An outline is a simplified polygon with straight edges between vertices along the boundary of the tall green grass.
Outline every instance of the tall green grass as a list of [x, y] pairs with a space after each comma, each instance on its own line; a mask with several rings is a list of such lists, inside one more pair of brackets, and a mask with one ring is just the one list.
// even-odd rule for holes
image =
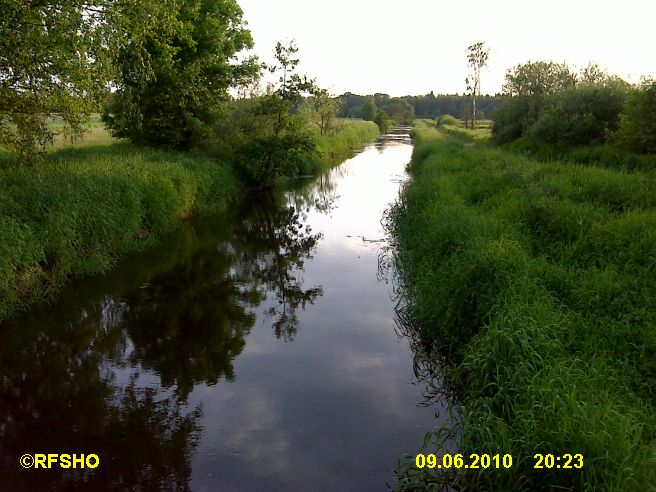
[[597, 167], [604, 167], [624, 171], [642, 171], [647, 172], [656, 171], [656, 155], [650, 154], [640, 154], [619, 148], [609, 144], [590, 146], [582, 146], [568, 147], [549, 144], [531, 137], [520, 137], [505, 147], [512, 151], [542, 161], [549, 161], [553, 160], [571, 162], [577, 164], [584, 164]]
[[0, 163], [0, 321], [32, 302], [53, 296], [69, 277], [105, 272], [126, 253], [145, 248], [179, 223], [192, 215], [214, 213], [222, 210], [237, 196], [237, 184], [229, 168], [208, 158], [185, 154], [144, 149], [125, 144], [115, 144], [110, 146], [60, 150], [50, 154], [37, 167], [20, 167], [7, 155]]
[[[397, 239], [399, 268], [405, 281], [409, 314], [421, 329], [421, 337], [446, 364], [442, 369], [450, 382], [458, 384], [463, 404], [457, 431], [461, 453], [511, 454], [515, 460], [511, 470], [462, 470], [458, 478], [462, 490], [651, 490], [656, 483], [656, 174], [645, 172], [626, 172], [561, 162], [542, 163], [484, 144], [473, 147], [463, 139], [420, 123], [414, 133], [416, 146], [411, 166], [413, 178], [390, 213], [390, 224]], [[535, 453], [560, 455], [582, 453], [585, 465], [582, 470], [533, 469]], [[430, 481], [440, 482], [438, 474], [428, 480], [408, 463], [402, 468], [399, 490], [428, 490]]]
[[352, 151], [373, 140], [379, 133], [378, 127], [374, 122], [354, 119], [341, 119], [336, 122], [336, 131], [328, 135], [317, 135], [317, 148], [324, 161], [330, 163], [336, 163], [342, 158], [348, 156]]

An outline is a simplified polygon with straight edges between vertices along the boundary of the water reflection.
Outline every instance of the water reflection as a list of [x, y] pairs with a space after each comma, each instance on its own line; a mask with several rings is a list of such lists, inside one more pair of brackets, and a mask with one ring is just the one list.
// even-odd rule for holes
[[312, 252], [322, 234], [313, 234], [311, 227], [304, 222], [304, 212], [292, 206], [283, 208], [271, 198], [257, 203], [245, 220], [239, 220], [234, 230], [234, 255], [232, 259], [234, 275], [240, 285], [246, 286], [251, 295], [251, 300], [261, 301], [272, 295], [276, 298], [265, 311], [272, 323], [276, 337], [288, 341], [293, 340], [298, 328], [297, 310], [315, 302], [324, 293], [321, 286], [305, 288], [302, 276], [305, 259], [312, 259]]
[[411, 127], [403, 126], [397, 126], [388, 133], [380, 136], [375, 143], [375, 147], [381, 155], [387, 147], [403, 144], [411, 145], [411, 140], [410, 135]]
[[[300, 213], [272, 199], [236, 212], [236, 217], [186, 226], [152, 251], [133, 258], [110, 275], [72, 284], [53, 306], [43, 306], [2, 325], [3, 343], [0, 347], [0, 483], [2, 490], [47, 488], [170, 489], [186, 488], [190, 478], [191, 458], [198, 440], [201, 405], [187, 406], [187, 397], [197, 384], [214, 385], [222, 378], [230, 382], [236, 378], [233, 362], [245, 347], [245, 340], [257, 319], [253, 309], [264, 303], [276, 337], [290, 341], [298, 330], [296, 310], [312, 303], [322, 294], [322, 286], [304, 287], [301, 275], [304, 263], [321, 237], [304, 224]], [[94, 453], [102, 457], [102, 471], [74, 472], [59, 469], [40, 473], [27, 473], [17, 466], [22, 453], [47, 453]]]
[[[0, 484], [2, 490], [103, 489], [180, 489], [188, 483], [191, 471], [191, 458], [198, 439], [198, 420], [201, 414], [200, 406], [190, 410], [166, 392], [139, 386], [136, 373], [126, 384], [118, 380], [116, 370], [103, 370], [105, 360], [123, 351], [126, 341], [119, 328], [107, 331], [94, 329], [99, 326], [87, 317], [79, 323], [56, 327], [43, 317], [43, 328], [21, 325], [7, 326], [3, 334], [4, 342], [0, 349]], [[24, 470], [18, 467], [18, 459], [25, 453], [95, 453], [102, 459], [102, 473], [95, 473], [57, 468], [49, 470]]]

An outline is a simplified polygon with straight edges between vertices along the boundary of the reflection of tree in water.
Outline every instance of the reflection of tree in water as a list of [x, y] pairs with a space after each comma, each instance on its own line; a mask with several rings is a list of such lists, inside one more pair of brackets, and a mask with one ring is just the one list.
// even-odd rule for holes
[[339, 196], [337, 192], [337, 184], [353, 171], [349, 161], [348, 161], [321, 174], [310, 183], [303, 181], [298, 183], [298, 187], [293, 189], [288, 195], [290, 204], [300, 211], [304, 211], [308, 212], [312, 209], [320, 213], [327, 214], [332, 211]]
[[254, 323], [255, 315], [247, 311], [244, 305], [255, 300], [252, 293], [242, 290], [228, 274], [232, 264], [231, 258], [219, 250], [210, 255], [202, 252], [169, 271], [152, 279], [150, 285], [132, 292], [126, 298], [131, 308], [124, 314], [124, 322], [134, 346], [130, 359], [134, 363], [140, 362], [144, 368], [151, 369], [159, 375], [163, 386], [173, 387], [180, 398], [185, 399], [197, 383], [216, 384], [221, 376], [229, 380], [234, 380], [233, 359], [243, 351], [245, 339]]
[[[93, 321], [88, 317], [68, 328], [50, 323], [45, 317], [43, 330], [37, 326], [3, 326], [3, 344], [0, 350], [0, 480], [1, 490], [131, 490], [186, 489], [190, 478], [192, 454], [198, 440], [200, 407], [189, 411], [177, 400], [157, 390], [138, 388], [134, 380], [124, 384], [117, 384], [116, 371], [99, 369], [108, 353], [114, 353], [118, 330], [94, 336]], [[28, 471], [19, 467], [19, 458], [25, 453], [57, 453], [98, 454], [102, 466], [91, 472], [54, 467], [49, 470]]]
[[235, 260], [233, 265], [236, 277], [241, 285], [250, 285], [251, 291], [257, 291], [263, 301], [269, 294], [273, 294], [277, 302], [266, 310], [266, 314], [273, 320], [273, 328], [277, 337], [289, 341], [293, 339], [298, 329], [297, 309], [305, 309], [307, 304], [313, 304], [323, 291], [321, 286], [304, 289], [303, 280], [299, 275], [303, 269], [305, 260], [311, 258], [311, 254], [321, 235], [312, 233], [310, 226], [303, 224], [301, 213], [294, 207], [282, 208], [272, 199], [254, 205], [246, 214], [246, 218], [235, 224]]

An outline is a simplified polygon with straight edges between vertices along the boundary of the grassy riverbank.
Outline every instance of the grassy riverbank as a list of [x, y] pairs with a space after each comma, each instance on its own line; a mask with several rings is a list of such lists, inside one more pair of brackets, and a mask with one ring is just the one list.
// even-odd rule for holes
[[[33, 302], [53, 297], [65, 282], [72, 277], [105, 272], [127, 253], [146, 248], [182, 221], [194, 215], [218, 213], [238, 198], [240, 184], [229, 166], [202, 155], [154, 150], [114, 141], [105, 130], [96, 125], [73, 148], [59, 138], [50, 153], [35, 167], [19, 166], [8, 152], [0, 155], [0, 322]], [[377, 126], [370, 122], [346, 121], [338, 134], [318, 138], [318, 146], [326, 167], [354, 148], [375, 138]], [[102, 142], [108, 145], [88, 145], [89, 142]]]
[[[537, 162], [490, 145], [482, 130], [473, 133], [451, 126], [439, 130], [419, 121], [414, 133], [416, 147], [411, 165], [412, 178], [390, 218], [398, 243], [400, 268], [405, 282], [410, 317], [420, 325], [422, 338], [431, 343], [435, 358], [444, 360], [446, 377], [458, 387], [463, 403], [458, 450], [467, 456], [471, 453], [512, 454], [512, 469], [462, 470], [461, 485], [468, 490], [540, 490], [555, 487], [578, 490], [645, 490], [656, 482], [656, 179], [654, 172], [628, 172], [560, 162]], [[534, 469], [536, 453], [559, 455], [582, 453], [584, 469]], [[398, 486], [404, 490], [424, 489], [437, 475], [409, 471]]]
[[104, 272], [126, 253], [144, 248], [153, 243], [163, 234], [191, 215], [213, 213], [223, 210], [237, 195], [237, 183], [228, 168], [207, 158], [140, 148], [122, 143], [113, 145], [60, 150], [48, 155], [38, 167], [18, 167], [5, 160], [0, 171], [0, 320], [4, 319], [17, 309], [31, 302], [53, 296], [69, 276]]
[[374, 122], [354, 119], [341, 119], [336, 122], [337, 132], [326, 135], [317, 135], [318, 143], [318, 150], [324, 162], [324, 168], [326, 163], [331, 164], [341, 162], [342, 158], [349, 157], [353, 151], [364, 144], [373, 140], [379, 133], [379, 128]]

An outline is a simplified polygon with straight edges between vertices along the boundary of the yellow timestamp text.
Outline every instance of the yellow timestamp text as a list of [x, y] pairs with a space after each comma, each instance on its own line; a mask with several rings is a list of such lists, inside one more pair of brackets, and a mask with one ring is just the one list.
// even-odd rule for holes
[[542, 468], [551, 469], [555, 468], [558, 469], [581, 469], [584, 465], [584, 459], [582, 454], [562, 454], [564, 455], [544, 454], [539, 453], [534, 455], [535, 462], [534, 464], [534, 468], [539, 469], [544, 469]]
[[446, 454], [439, 456], [432, 454], [425, 455], [421, 454], [416, 455], [415, 464], [418, 469], [426, 468], [435, 469], [480, 469], [495, 468], [497, 469], [504, 468], [508, 469], [512, 467], [513, 459], [510, 454], [500, 455], [478, 454], [474, 453], [467, 456], [462, 454]]

